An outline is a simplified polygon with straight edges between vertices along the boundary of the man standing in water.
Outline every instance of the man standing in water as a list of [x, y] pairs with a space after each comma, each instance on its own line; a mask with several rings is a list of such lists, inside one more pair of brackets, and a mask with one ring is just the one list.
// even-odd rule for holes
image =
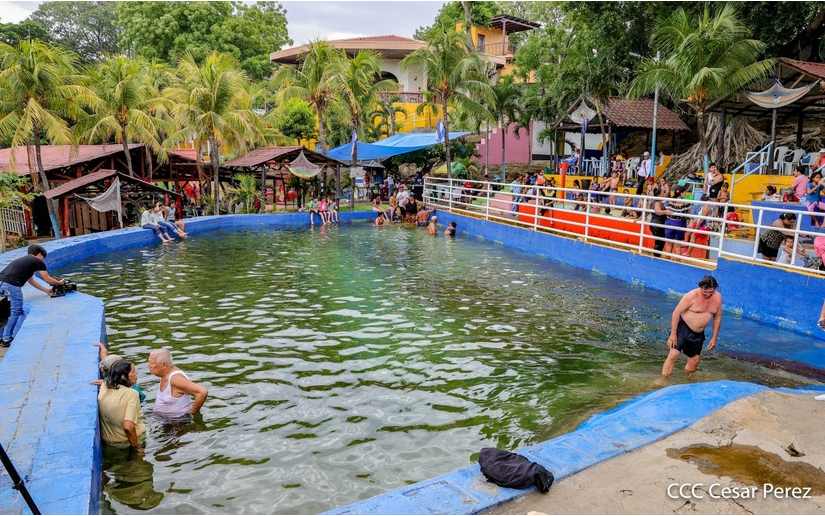
[[705, 327], [713, 320], [712, 334], [707, 348], [708, 352], [716, 346], [722, 318], [722, 298], [718, 291], [718, 283], [713, 276], [708, 275], [701, 279], [697, 288], [684, 295], [672, 313], [671, 322], [671, 331], [667, 341], [669, 352], [663, 365], [661, 374], [666, 377], [671, 375], [674, 366], [680, 354], [684, 353], [688, 358], [685, 368], [686, 373], [692, 373], [697, 370], [700, 360], [700, 355], [705, 338]]
[[206, 388], [190, 380], [186, 374], [174, 365], [170, 352], [162, 348], [151, 351], [149, 357], [149, 372], [160, 379], [153, 413], [168, 418], [175, 419], [197, 414], [206, 400], [208, 393]]

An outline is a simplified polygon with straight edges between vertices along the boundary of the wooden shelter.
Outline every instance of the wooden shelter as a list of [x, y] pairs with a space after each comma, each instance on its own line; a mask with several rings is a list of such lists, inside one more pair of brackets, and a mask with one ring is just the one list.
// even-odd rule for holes
[[[262, 196], [266, 202], [270, 202], [277, 205], [279, 201], [286, 207], [290, 201], [287, 189], [287, 183], [290, 175], [289, 164], [302, 154], [312, 163], [323, 168], [321, 174], [325, 175], [328, 170], [333, 169], [340, 175], [340, 167], [345, 165], [339, 161], [300, 146], [287, 146], [285, 147], [266, 147], [253, 150], [245, 155], [225, 163], [221, 166], [232, 174], [254, 174], [260, 177]], [[271, 196], [267, 192], [267, 180], [272, 180]]]
[[[782, 57], [776, 60], [775, 72], [772, 77], [752, 84], [730, 95], [716, 100], [709, 105], [708, 112], [722, 113], [722, 123], [718, 147], [720, 155], [724, 153], [724, 136], [727, 119], [738, 116], [746, 117], [758, 124], [770, 120], [770, 127], [765, 129], [769, 132], [771, 147], [776, 148], [777, 125], [791, 123], [796, 125], [796, 147], [801, 148], [805, 124], [825, 125], [825, 63], [796, 60]], [[791, 90], [800, 91], [790, 103], [783, 102], [777, 95], [776, 102], [779, 107], [761, 107], [748, 97], [755, 92], [761, 92], [775, 86], [778, 93]]]
[[94, 209], [81, 197], [92, 198], [106, 191], [117, 178], [120, 182], [120, 199], [124, 226], [138, 221], [141, 208], [145, 209], [161, 198], [166, 201], [173, 197], [176, 202], [182, 198], [181, 194], [165, 189], [143, 180], [115, 170], [102, 169], [66, 182], [45, 192], [45, 199], [58, 199], [61, 215], [61, 236], [79, 235], [118, 228], [120, 223], [115, 212], [101, 212]]

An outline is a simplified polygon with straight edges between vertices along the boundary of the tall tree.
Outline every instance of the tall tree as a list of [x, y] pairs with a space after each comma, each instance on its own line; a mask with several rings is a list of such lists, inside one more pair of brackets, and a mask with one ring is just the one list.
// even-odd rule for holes
[[400, 96], [396, 94], [386, 93], [379, 95], [373, 111], [369, 113], [369, 119], [371, 123], [376, 129], [378, 137], [383, 133], [387, 136], [391, 136], [395, 134], [397, 129], [396, 120], [397, 115], [406, 115], [406, 111], [397, 104], [400, 102]]
[[751, 30], [739, 20], [732, 5], [726, 4], [716, 9], [706, 8], [698, 16], [690, 16], [684, 9], [678, 9], [662, 23], [657, 26], [652, 37], [652, 46], [663, 53], [662, 60], [644, 59], [630, 89], [630, 95], [639, 97], [653, 92], [658, 85], [662, 92], [677, 100], [684, 100], [696, 114], [701, 156], [707, 160], [705, 116], [708, 105], [716, 99], [734, 92], [755, 81], [768, 77], [774, 66], [774, 59], [758, 60], [766, 46], [761, 42], [751, 38]]
[[133, 1], [117, 3], [117, 23], [122, 29], [121, 44], [133, 54], [174, 64], [186, 53], [193, 55], [197, 61], [201, 61], [209, 54], [216, 51], [232, 55], [240, 64], [249, 77], [257, 79], [268, 77], [272, 70], [268, 57], [270, 53], [291, 42], [287, 33], [285, 12], [278, 2], [258, 2], [251, 4], [238, 1], [180, 2]]
[[325, 117], [328, 107], [337, 101], [339, 94], [336, 75], [338, 63], [345, 59], [344, 55], [323, 41], [315, 41], [310, 44], [306, 54], [298, 67], [281, 67], [275, 73], [273, 80], [276, 86], [280, 88], [281, 99], [302, 98], [310, 104], [315, 112], [319, 126], [318, 146], [322, 149], [326, 149]]
[[101, 100], [92, 114], [79, 120], [77, 129], [83, 139], [91, 143], [109, 141], [112, 137], [122, 144], [127, 164], [129, 175], [135, 176], [129, 144], [133, 142], [140, 142], [158, 152], [162, 151], [159, 136], [161, 120], [155, 117], [154, 110], [163, 100], [151, 82], [151, 77], [147, 72], [148, 64], [140, 60], [132, 60], [124, 56], [115, 56], [93, 68], [89, 75], [89, 83]]
[[404, 58], [401, 64], [404, 68], [418, 68], [426, 72], [427, 86], [423, 93], [425, 102], [418, 107], [419, 112], [429, 109], [437, 109], [441, 111], [445, 134], [445, 149], [448, 174], [451, 174], [449, 129], [450, 125], [449, 108], [461, 106], [462, 110], [483, 113], [485, 109], [482, 103], [493, 94], [487, 78], [487, 66], [476, 53], [467, 50], [463, 35], [452, 27], [440, 25], [429, 32], [428, 45], [415, 51]]
[[35, 39], [43, 41], [50, 41], [50, 36], [48, 31], [41, 23], [30, 20], [25, 20], [19, 23], [0, 23], [0, 42], [15, 46], [22, 40], [31, 39]]
[[219, 211], [220, 194], [219, 175], [222, 148], [229, 148], [239, 153], [244, 152], [262, 139], [263, 127], [260, 117], [252, 111], [252, 98], [249, 92], [249, 83], [244, 73], [238, 69], [236, 60], [225, 54], [211, 53], [200, 65], [190, 53], [180, 61], [176, 71], [178, 83], [166, 89], [166, 96], [174, 102], [170, 112], [177, 129], [167, 140], [167, 146], [191, 139], [198, 150], [204, 146], [208, 146], [213, 178], [212, 194], [215, 214]]
[[[39, 191], [44, 192], [49, 189], [49, 182], [44, 170], [41, 151], [41, 143], [64, 144], [73, 144], [73, 136], [67, 121], [77, 119], [84, 107], [96, 107], [100, 101], [93, 92], [81, 83], [76, 67], [77, 59], [76, 55], [62, 48], [38, 41], [23, 40], [15, 47], [0, 43], [0, 137], [7, 138], [12, 146], [25, 146], [33, 148], [34, 161], [32, 170], [38, 171], [33, 181]], [[55, 236], [59, 235], [60, 220], [55, 201], [50, 199], [47, 204]]]
[[308, 103], [301, 99], [294, 98], [287, 101], [279, 107], [275, 115], [275, 125], [280, 133], [284, 136], [294, 139], [299, 146], [302, 140], [308, 140], [316, 137], [316, 124], [315, 115]]
[[502, 160], [500, 166], [502, 181], [506, 180], [506, 145], [507, 135], [510, 127], [518, 118], [520, 91], [518, 86], [514, 82], [512, 76], [506, 76], [500, 78], [492, 88], [492, 95], [487, 105], [489, 111], [492, 119], [496, 122], [500, 130], [501, 136], [501, 146]]
[[81, 60], [86, 62], [103, 60], [107, 55], [118, 53], [119, 49], [118, 44], [119, 30], [116, 24], [115, 10], [117, 6], [117, 2], [95, 1], [48, 1], [40, 4], [29, 19], [46, 27], [52, 40], [77, 54]]
[[[380, 71], [379, 58], [375, 52], [365, 50], [357, 53], [350, 59], [341, 60], [336, 63], [334, 75], [336, 82], [339, 86], [339, 91], [348, 116], [348, 121], [352, 131], [359, 135], [359, 140], [364, 138], [363, 128], [368, 121], [367, 116], [370, 110], [378, 101], [380, 93], [386, 93], [392, 90], [397, 90], [398, 86], [396, 82], [391, 80], [384, 80], [378, 81]], [[357, 166], [357, 145], [353, 145], [352, 154], [352, 166]]]

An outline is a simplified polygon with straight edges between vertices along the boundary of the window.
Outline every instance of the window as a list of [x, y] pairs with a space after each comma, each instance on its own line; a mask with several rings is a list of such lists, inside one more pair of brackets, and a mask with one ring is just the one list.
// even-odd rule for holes
[[485, 35], [479, 34], [478, 33], [477, 40], [477, 49], [482, 52], [485, 50]]

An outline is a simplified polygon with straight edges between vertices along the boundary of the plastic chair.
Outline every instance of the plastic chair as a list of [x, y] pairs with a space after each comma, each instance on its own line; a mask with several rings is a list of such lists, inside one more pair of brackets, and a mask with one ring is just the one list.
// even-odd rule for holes
[[776, 148], [774, 155], [774, 163], [773, 170], [779, 170], [780, 172], [784, 170], [784, 166], [790, 153], [789, 147], [785, 146], [780, 146]]

